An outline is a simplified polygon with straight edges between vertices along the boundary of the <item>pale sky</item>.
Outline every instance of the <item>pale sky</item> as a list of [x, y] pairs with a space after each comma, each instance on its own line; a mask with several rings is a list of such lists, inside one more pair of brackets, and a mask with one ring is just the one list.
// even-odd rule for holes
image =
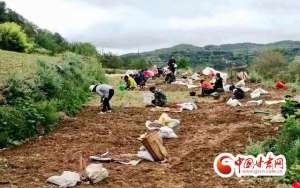
[[300, 0], [182, 0], [5, 0], [8, 7], [16, 11], [32, 22], [41, 27], [54, 32], [58, 32], [70, 41], [80, 41], [93, 43], [99, 50], [110, 51], [119, 54], [141, 51], [146, 51], [164, 47], [168, 47], [182, 43], [200, 46], [211, 44], [217, 44], [245, 42], [267, 43], [282, 40], [300, 40]]

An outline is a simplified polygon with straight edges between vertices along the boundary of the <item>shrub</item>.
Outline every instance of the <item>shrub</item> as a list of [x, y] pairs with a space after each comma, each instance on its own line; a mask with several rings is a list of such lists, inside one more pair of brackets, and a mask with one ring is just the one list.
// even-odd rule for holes
[[32, 46], [28, 41], [26, 34], [22, 31], [21, 26], [17, 25], [16, 23], [8, 22], [6, 23], [0, 24], [0, 48], [6, 50], [21, 52], [28, 52], [32, 47]]
[[132, 59], [124, 65], [126, 67], [124, 68], [129, 68], [134, 69], [141, 70], [149, 68], [153, 65], [152, 64], [146, 60], [142, 58], [134, 58], [136, 59]]
[[186, 69], [190, 67], [191, 67], [191, 61], [190, 63], [189, 59], [185, 58], [180, 58], [177, 62], [177, 68], [180, 69]]
[[43, 48], [50, 51], [52, 55], [53, 54], [61, 53], [65, 51], [66, 51], [68, 47], [68, 43], [67, 42], [60, 34], [56, 33], [53, 34], [52, 32], [45, 30], [38, 30], [38, 32], [36, 36], [35, 37], [35, 43], [41, 48]]
[[246, 154], [249, 155], [257, 156], [257, 155], [262, 153], [264, 152], [262, 143], [261, 142], [258, 142], [254, 143], [250, 143], [250, 145], [246, 147]]
[[108, 68], [124, 68], [125, 63], [123, 59], [117, 56], [110, 53], [107, 54], [99, 55], [98, 58], [101, 63], [102, 63], [103, 67]]
[[21, 130], [25, 124], [25, 119], [19, 111], [12, 107], [8, 106], [3, 106], [1, 107], [0, 108], [0, 120], [1, 118], [0, 125], [0, 148], [2, 148], [8, 145], [13, 144], [13, 141], [23, 139], [22, 134], [20, 134]]
[[299, 167], [300, 161], [300, 121], [295, 118], [295, 116], [291, 116], [287, 118], [287, 119], [281, 131], [281, 133], [277, 139], [268, 139], [262, 142], [257, 142], [259, 143], [252, 144], [246, 148], [246, 153], [251, 154], [257, 156], [257, 154], [262, 153], [272, 152], [277, 155], [281, 154], [285, 156], [287, 164], [287, 171], [284, 177], [278, 179], [287, 183], [292, 183], [293, 181], [300, 180], [300, 165]]
[[251, 71], [250, 76], [250, 82], [253, 83], [258, 83], [262, 82], [262, 79], [260, 75], [255, 71]]
[[41, 61], [38, 61], [38, 65], [37, 76], [38, 74], [37, 81], [38, 88], [43, 95], [44, 96], [48, 99], [58, 96], [58, 95], [62, 89], [63, 85], [62, 80], [54, 68], [48, 65]]
[[287, 73], [290, 77], [289, 76], [290, 80], [288, 80], [292, 82], [296, 82], [300, 81], [300, 57], [296, 57], [294, 61], [290, 63], [288, 69], [288, 73]]
[[78, 54], [86, 56], [92, 56], [96, 57], [98, 53], [96, 47], [90, 43], [86, 43], [76, 42], [77, 43], [73, 43], [69, 45], [69, 47], [70, 51], [71, 51]]
[[295, 116], [296, 118], [300, 118], [300, 115], [296, 113], [300, 108], [300, 103], [298, 103], [298, 102], [291, 99], [286, 99], [286, 103], [285, 104], [281, 106], [281, 112], [283, 115], [283, 116], [287, 118], [289, 116]]
[[263, 153], [265, 154], [269, 152], [273, 152], [275, 151], [274, 147], [277, 140], [273, 138], [269, 138], [261, 142], [255, 142], [257, 143], [250, 142], [249, 146], [246, 147], [246, 151], [244, 152], [248, 155], [251, 155], [256, 156]]
[[37, 71], [35, 76], [27, 77], [23, 75], [14, 75], [7, 80], [4, 90], [5, 105], [0, 107], [0, 148], [8, 145], [12, 145], [27, 138], [33, 137], [38, 134], [43, 134], [49, 132], [54, 126], [58, 119], [58, 112], [63, 111], [70, 115], [75, 115], [88, 100], [90, 96], [88, 88], [90, 84], [105, 80], [104, 73], [100, 64], [94, 59], [84, 58], [81, 56], [70, 53], [66, 53], [63, 58], [63, 63], [56, 65], [46, 64], [42, 61], [37, 62]]
[[281, 53], [276, 51], [267, 51], [262, 53], [255, 58], [253, 63], [251, 67], [251, 69], [257, 71], [258, 74], [265, 79], [277, 79], [279, 74], [285, 74], [287, 73], [283, 72], [287, 70], [288, 63], [287, 62]]
[[14, 105], [18, 100], [23, 100], [28, 99], [39, 100], [44, 98], [42, 94], [38, 89], [36, 86], [35, 81], [32, 79], [28, 79], [25, 75], [19, 74], [15, 74], [8, 78], [4, 85], [3, 94], [6, 103], [10, 105]]

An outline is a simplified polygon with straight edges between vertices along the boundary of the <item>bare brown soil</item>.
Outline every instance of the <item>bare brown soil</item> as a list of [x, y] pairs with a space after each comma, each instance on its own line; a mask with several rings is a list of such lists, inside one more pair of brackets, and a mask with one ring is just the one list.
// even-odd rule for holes
[[[255, 107], [243, 107], [231, 108], [221, 101], [217, 101], [213, 103], [198, 103], [199, 109], [193, 112], [173, 113], [168, 115], [182, 120], [181, 126], [177, 133], [180, 138], [163, 141], [170, 155], [169, 163], [163, 164], [144, 161], [136, 166], [129, 166], [112, 163], [103, 164], [109, 170], [110, 176], [98, 185], [81, 184], [79, 187], [166, 187], [174, 188], [191, 187], [211, 188], [222, 187], [234, 188], [239, 187], [275, 187], [274, 183], [265, 179], [247, 179], [243, 181], [238, 178], [232, 178], [224, 179], [217, 176], [213, 169], [213, 160], [219, 153], [228, 152], [235, 154], [243, 153], [251, 138], [255, 141], [264, 139], [269, 136], [277, 134], [279, 125], [267, 125], [262, 122], [262, 115], [254, 114]], [[136, 153], [141, 145], [137, 138], [146, 131], [144, 124], [146, 120], [154, 120], [159, 118], [161, 112], [152, 112], [146, 108], [132, 108], [116, 110], [112, 114], [98, 115], [98, 108], [89, 105], [79, 113], [74, 121], [62, 121], [55, 131], [46, 136], [34, 139], [20, 146], [0, 151], [0, 158], [8, 159], [8, 167], [0, 167], [0, 187], [53, 187], [46, 184], [46, 179], [51, 176], [60, 174], [65, 170], [79, 171], [79, 156], [81, 152], [86, 159], [90, 156], [108, 151], [114, 154]], [[270, 107], [264, 106], [259, 108], [275, 112], [279, 110], [279, 105]]]

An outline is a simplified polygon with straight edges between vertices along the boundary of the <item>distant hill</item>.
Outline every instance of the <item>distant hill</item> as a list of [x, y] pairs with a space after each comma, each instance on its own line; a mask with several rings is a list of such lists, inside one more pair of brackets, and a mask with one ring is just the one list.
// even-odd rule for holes
[[132, 59], [140, 57], [144, 58], [154, 64], [163, 64], [168, 61], [171, 56], [175, 56], [177, 60], [178, 59], [184, 58], [190, 61], [193, 67], [200, 66], [211, 66], [215, 68], [222, 69], [226, 68], [225, 60], [228, 60], [235, 64], [239, 65], [244, 64], [249, 64], [255, 55], [263, 51], [271, 49], [277, 49], [283, 52], [284, 55], [289, 58], [293, 58], [298, 55], [300, 55], [300, 41], [291, 41], [288, 40], [265, 44], [247, 43], [226, 44], [218, 45], [209, 45], [202, 47], [200, 47], [188, 44], [181, 44], [168, 48], [158, 49], [153, 51], [145, 52], [137, 54], [137, 53], [126, 54], [120, 57], [128, 59]]

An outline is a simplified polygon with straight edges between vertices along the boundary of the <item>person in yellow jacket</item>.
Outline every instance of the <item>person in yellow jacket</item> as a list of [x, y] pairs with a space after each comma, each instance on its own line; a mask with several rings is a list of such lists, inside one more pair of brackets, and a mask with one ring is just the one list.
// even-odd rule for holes
[[136, 88], [137, 88], [137, 84], [135, 80], [130, 76], [126, 75], [124, 78], [124, 80], [126, 84], [126, 89], [128, 90], [132, 90]]

